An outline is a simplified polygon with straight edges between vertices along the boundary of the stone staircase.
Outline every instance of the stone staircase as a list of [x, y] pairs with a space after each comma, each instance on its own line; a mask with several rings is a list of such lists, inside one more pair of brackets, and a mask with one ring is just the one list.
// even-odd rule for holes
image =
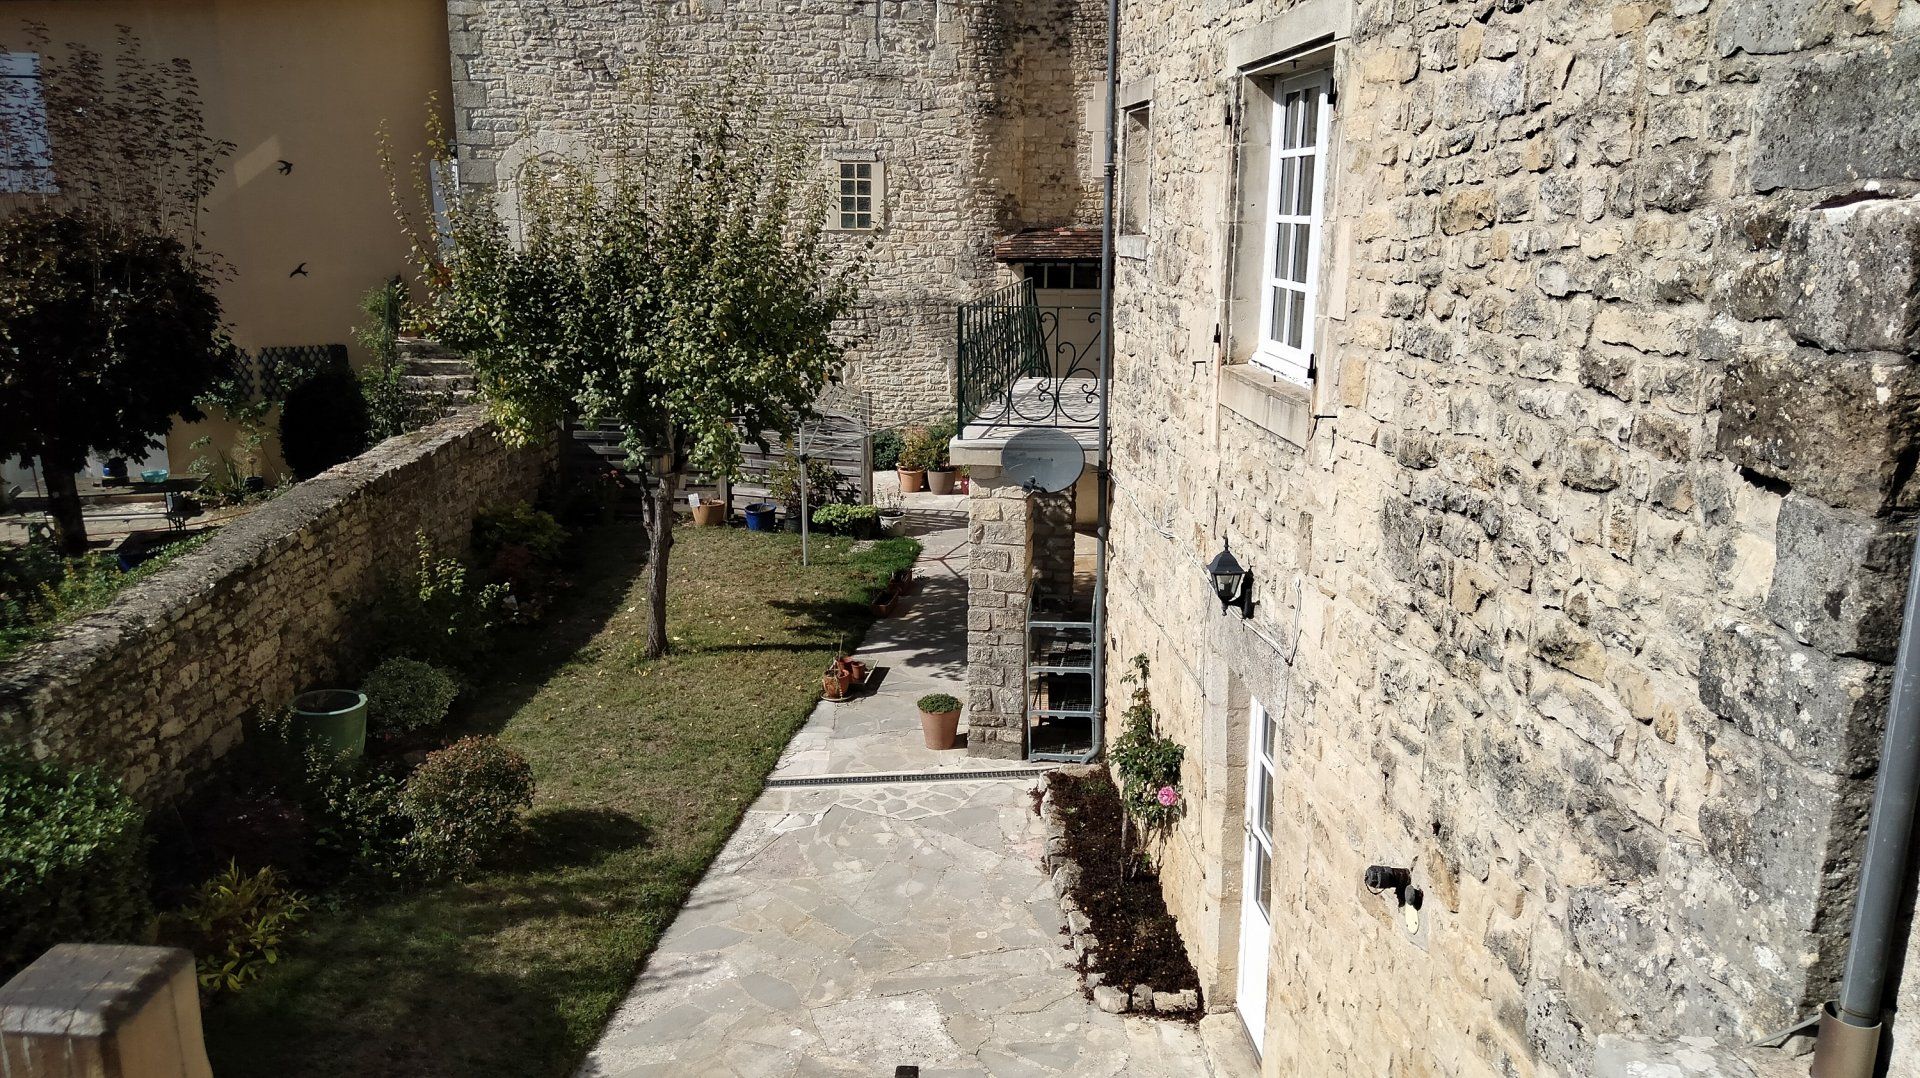
[[440, 411], [451, 411], [472, 401], [476, 393], [476, 381], [470, 364], [464, 357], [429, 340], [421, 338], [401, 338], [397, 343], [398, 352], [405, 366], [404, 385], [423, 399], [441, 402]]

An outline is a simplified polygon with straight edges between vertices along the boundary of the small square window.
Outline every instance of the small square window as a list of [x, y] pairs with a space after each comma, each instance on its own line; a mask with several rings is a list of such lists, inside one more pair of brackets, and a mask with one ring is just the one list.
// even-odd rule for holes
[[879, 163], [870, 161], [838, 161], [837, 166], [837, 191], [840, 205], [833, 215], [833, 227], [842, 230], [871, 230], [880, 226], [878, 209], [884, 191]]

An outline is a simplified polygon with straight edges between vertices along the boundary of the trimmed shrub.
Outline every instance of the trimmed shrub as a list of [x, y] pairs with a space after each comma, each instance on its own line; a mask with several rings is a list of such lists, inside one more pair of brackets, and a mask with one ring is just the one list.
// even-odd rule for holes
[[308, 913], [308, 905], [303, 896], [287, 888], [275, 869], [264, 867], [249, 875], [232, 862], [223, 873], [205, 882], [180, 911], [164, 918], [161, 939], [195, 953], [197, 978], [202, 993], [208, 996], [237, 992], [278, 961], [281, 945]]
[[143, 812], [116, 781], [95, 768], [69, 770], [55, 763], [0, 752], [0, 981], [5, 979], [57, 942], [134, 942], [144, 938], [151, 921]]
[[428, 663], [399, 656], [382, 661], [368, 676], [362, 686], [373, 725], [381, 731], [404, 732], [427, 729], [443, 723], [460, 686], [450, 674]]
[[567, 530], [552, 515], [523, 502], [484, 511], [475, 518], [473, 526], [473, 547], [477, 562], [488, 564], [498, 554], [508, 547], [523, 547], [540, 565], [551, 566], [560, 560], [569, 537]]
[[412, 825], [402, 806], [403, 783], [393, 776], [366, 767], [342, 768], [316, 754], [308, 755], [305, 807], [311, 826], [315, 881], [348, 879], [389, 886], [404, 883], [411, 875], [408, 844]]
[[814, 526], [833, 533], [863, 538], [870, 537], [877, 528], [879, 519], [879, 508], [872, 505], [854, 505], [837, 503], [823, 506], [813, 512], [812, 521]]
[[873, 465], [877, 471], [894, 470], [898, 465], [903, 446], [903, 439], [899, 430], [890, 428], [873, 432], [872, 439]]
[[471, 870], [499, 848], [512, 833], [521, 811], [532, 803], [535, 786], [531, 768], [523, 756], [489, 736], [471, 736], [430, 755], [407, 780], [401, 803], [414, 828], [409, 843], [413, 867], [425, 879], [456, 877]]
[[289, 391], [282, 406], [279, 427], [283, 457], [297, 478], [304, 480], [358, 455], [368, 447], [370, 419], [360, 383], [343, 354], [328, 356], [311, 374]]
[[961, 710], [961, 702], [952, 695], [944, 693], [934, 693], [923, 696], [919, 699], [916, 706], [920, 711], [930, 714], [940, 714], [951, 711]]

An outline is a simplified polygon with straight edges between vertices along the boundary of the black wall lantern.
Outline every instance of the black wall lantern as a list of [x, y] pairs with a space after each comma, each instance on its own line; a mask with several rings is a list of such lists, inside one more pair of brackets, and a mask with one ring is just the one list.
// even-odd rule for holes
[[1230, 546], [1223, 541], [1223, 550], [1209, 562], [1206, 571], [1211, 585], [1222, 606], [1223, 615], [1231, 608], [1238, 607], [1244, 617], [1250, 617], [1252, 609], [1252, 574], [1240, 564], [1231, 552]]

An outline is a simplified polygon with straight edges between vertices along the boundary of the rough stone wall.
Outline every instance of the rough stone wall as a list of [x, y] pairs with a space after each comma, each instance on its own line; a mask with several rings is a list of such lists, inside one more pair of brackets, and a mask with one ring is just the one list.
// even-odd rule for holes
[[449, 0], [455, 125], [463, 183], [486, 188], [508, 183], [521, 163], [539, 154], [588, 152], [613, 123], [622, 79], [651, 61], [684, 72], [738, 68], [763, 78], [798, 122], [812, 125], [826, 156], [871, 154], [884, 168], [884, 226], [877, 232], [833, 233], [834, 241], [850, 247], [874, 239], [863, 303], [846, 328], [853, 362], [847, 383], [833, 394], [833, 405], [858, 411], [870, 400], [876, 424], [944, 416], [952, 410], [955, 306], [994, 285], [991, 244], [998, 235], [1031, 224], [1083, 223], [1096, 213], [1097, 155], [1087, 131], [1080, 96], [1097, 83], [1102, 54], [1086, 51], [1088, 18], [1103, 19], [1098, 3], [1078, 0], [866, 0], [855, 3], [796, 5], [777, 0], [657, 4], [626, 0], [587, 4], [557, 0]]
[[416, 536], [424, 532], [439, 553], [460, 553], [469, 541], [472, 519], [482, 508], [533, 499], [553, 459], [552, 446], [516, 450], [503, 443], [477, 406], [422, 430], [397, 437], [292, 489], [214, 535], [206, 544], [0, 668], [0, 741], [76, 762], [97, 763], [123, 775], [130, 793], [151, 806], [175, 800], [240, 740], [247, 716], [280, 707], [298, 693], [360, 673], [350, 667], [364, 628], [361, 609], [387, 582], [402, 578], [417, 565]]
[[[1256, 698], [1281, 716], [1266, 1074], [1580, 1074], [1604, 1031], [1750, 1040], [1812, 1010], [1837, 977], [1910, 532], [1920, 154], [1920, 7], [1880, 0], [1841, 7], [1738, 0], [1356, 3], [1335, 52], [1335, 115], [1319, 381], [1299, 437], [1223, 400], [1232, 156], [1230, 47], [1278, 10], [1220, 0], [1127, 0], [1121, 80], [1154, 78], [1153, 195], [1145, 258], [1122, 260], [1117, 279], [1109, 670], [1146, 652], [1165, 727], [1190, 746], [1188, 780], [1199, 802], [1163, 854], [1166, 885], [1215, 1008], [1234, 999], [1246, 704]], [[1221, 616], [1198, 569], [1226, 538], [1257, 575], [1254, 617]], [[1370, 863], [1410, 866], [1427, 900], [1417, 933], [1360, 879]]]
[[1016, 759], [1025, 755], [1025, 672], [1034, 521], [1033, 503], [1026, 491], [993, 468], [974, 468], [971, 474], [968, 510], [969, 529], [967, 714], [969, 755]]

